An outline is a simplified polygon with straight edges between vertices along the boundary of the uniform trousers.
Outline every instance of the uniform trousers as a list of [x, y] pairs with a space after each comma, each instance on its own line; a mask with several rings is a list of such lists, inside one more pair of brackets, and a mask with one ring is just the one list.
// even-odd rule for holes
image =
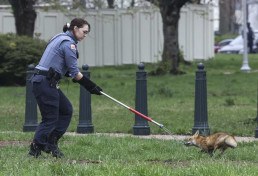
[[34, 142], [43, 148], [49, 145], [49, 138], [50, 134], [58, 139], [65, 133], [70, 123], [72, 115], [73, 109], [71, 104], [67, 97], [63, 93], [61, 90], [54, 87], [50, 87], [49, 81], [45, 76], [39, 75], [35, 75], [34, 77], [40, 76], [42, 78], [38, 78], [32, 79], [33, 87], [33, 92], [37, 101], [37, 103], [41, 113], [42, 119], [41, 123], [37, 127], [34, 137]]

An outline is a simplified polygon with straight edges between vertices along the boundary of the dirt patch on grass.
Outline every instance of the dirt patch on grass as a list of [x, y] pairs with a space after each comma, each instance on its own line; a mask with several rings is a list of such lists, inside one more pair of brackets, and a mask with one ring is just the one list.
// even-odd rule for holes
[[[133, 137], [147, 139], [152, 139], [169, 140], [183, 141], [188, 138], [189, 138], [190, 135], [160, 135], [156, 134], [152, 135], [142, 135], [144, 136], [138, 135], [140, 136], [130, 134], [118, 133], [96, 133], [94, 134], [102, 136], [100, 135], [115, 137]], [[258, 138], [250, 137], [245, 137], [235, 136], [237, 142], [251, 142], [258, 141]], [[69, 133], [68, 131], [67, 135], [84, 135], [86, 134]]]
[[99, 160], [68, 160], [66, 161], [70, 164], [100, 164], [103, 162]]
[[23, 146], [26, 145], [27, 146], [31, 143], [28, 141], [0, 141], [0, 149], [1, 147], [14, 146]]

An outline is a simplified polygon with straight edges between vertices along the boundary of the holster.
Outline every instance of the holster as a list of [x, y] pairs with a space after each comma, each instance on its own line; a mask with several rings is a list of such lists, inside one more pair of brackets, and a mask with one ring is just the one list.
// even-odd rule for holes
[[49, 81], [49, 83], [50, 87], [59, 88], [59, 80], [61, 79], [61, 75], [57, 72], [51, 67], [50, 67], [47, 73], [46, 77]]

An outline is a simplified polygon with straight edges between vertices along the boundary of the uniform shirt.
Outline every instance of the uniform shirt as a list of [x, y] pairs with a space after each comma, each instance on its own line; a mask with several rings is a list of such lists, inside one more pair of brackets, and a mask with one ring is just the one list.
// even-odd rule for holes
[[68, 31], [64, 33], [61, 33], [53, 37], [49, 42], [41, 58], [39, 63], [36, 67], [36, 69], [43, 70], [49, 70], [50, 67], [54, 68], [57, 72], [61, 74], [62, 76], [66, 74], [67, 70], [69, 72], [69, 76], [73, 78], [79, 73], [79, 70], [77, 64], [78, 55], [77, 44], [78, 42], [74, 36], [71, 32]]

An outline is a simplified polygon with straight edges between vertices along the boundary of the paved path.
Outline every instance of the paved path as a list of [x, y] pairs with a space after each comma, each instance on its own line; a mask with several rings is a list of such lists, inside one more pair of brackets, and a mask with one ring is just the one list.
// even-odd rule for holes
[[[191, 136], [183, 135], [154, 135], [138, 136], [130, 134], [118, 133], [94, 133], [92, 134], [99, 135], [118, 137], [132, 137], [148, 139], [153, 139], [170, 140], [184, 140]], [[236, 136], [235, 139], [236, 137], [237, 142], [249, 142], [258, 141], [258, 138], [250, 137], [240, 137]], [[67, 132], [66, 135], [88, 135], [86, 134], [82, 134]]]
[[[142, 136], [130, 134], [120, 133], [91, 133], [94, 135], [104, 136], [119, 137], [131, 137], [147, 139], [152, 139], [169, 140], [173, 140], [182, 141], [189, 137], [188, 135], [151, 135]], [[250, 137], [241, 137], [237, 136], [235, 137], [238, 143], [239, 142], [249, 142], [258, 141], [258, 138]], [[65, 135], [78, 136], [82, 136], [87, 135], [89, 134], [81, 134], [73, 132], [66, 132]], [[9, 134], [14, 133], [22, 133], [24, 132], [12, 131], [1, 131], [0, 133], [5, 133]], [[8, 141], [0, 141], [1, 144], [1, 142], [4, 143], [8, 143]], [[9, 142], [12, 143], [16, 143], [17, 141], [12, 141]], [[19, 141], [17, 142], [22, 143], [24, 142], [20, 141]]]

